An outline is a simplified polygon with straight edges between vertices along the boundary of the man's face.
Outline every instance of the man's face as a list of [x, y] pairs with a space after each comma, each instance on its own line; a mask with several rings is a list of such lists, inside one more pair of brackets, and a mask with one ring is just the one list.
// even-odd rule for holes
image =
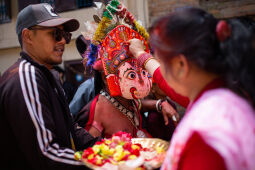
[[126, 62], [125, 62], [119, 67], [118, 71], [119, 83], [121, 91], [123, 97], [129, 99], [140, 99], [145, 97], [149, 94], [151, 87], [151, 79], [149, 75], [148, 76], [148, 72], [139, 67], [138, 67], [134, 64]]
[[[63, 26], [59, 26], [54, 28], [41, 29], [38, 25], [38, 27], [37, 26], [34, 28], [37, 30], [28, 30], [32, 32], [31, 35], [31, 47], [28, 52], [31, 56], [34, 59], [39, 63], [44, 65], [49, 68], [51, 68], [51, 66], [56, 65], [62, 63], [62, 56], [64, 51], [64, 47], [66, 43], [66, 41], [62, 36], [59, 41], [56, 40], [54, 34], [55, 36], [57, 28], [63, 31]], [[36, 29], [36, 28], [40, 28], [39, 29]]]

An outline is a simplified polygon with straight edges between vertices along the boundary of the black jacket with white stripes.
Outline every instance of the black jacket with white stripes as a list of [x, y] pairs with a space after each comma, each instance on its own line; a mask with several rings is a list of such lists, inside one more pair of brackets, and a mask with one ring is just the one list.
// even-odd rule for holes
[[59, 169], [63, 170], [70, 169], [87, 169], [82, 163], [74, 160], [74, 151], [72, 146], [73, 140], [76, 150], [81, 150], [94, 144], [98, 139], [93, 137], [83, 129], [74, 124], [69, 109], [68, 104], [65, 100], [63, 90], [56, 80], [51, 72], [45, 67], [35, 62], [25, 53], [21, 51], [21, 58], [6, 71], [2, 76], [0, 80], [0, 119], [1, 143], [0, 147], [2, 155], [0, 166], [9, 169], [29, 169], [40, 170]]

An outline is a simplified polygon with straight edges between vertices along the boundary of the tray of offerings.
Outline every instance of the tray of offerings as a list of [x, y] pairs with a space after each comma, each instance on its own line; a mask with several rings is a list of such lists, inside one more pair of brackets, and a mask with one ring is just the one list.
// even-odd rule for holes
[[81, 152], [76, 153], [75, 157], [80, 160], [88, 167], [92, 169], [112, 169], [110, 170], [119, 169], [132, 169], [136, 168], [143, 169], [155, 169], [160, 167], [163, 162], [167, 150], [169, 146], [169, 142], [160, 139], [154, 138], [131, 138], [130, 134], [123, 132], [118, 132], [108, 139], [103, 139], [102, 141], [98, 142], [92, 147], [88, 148]]

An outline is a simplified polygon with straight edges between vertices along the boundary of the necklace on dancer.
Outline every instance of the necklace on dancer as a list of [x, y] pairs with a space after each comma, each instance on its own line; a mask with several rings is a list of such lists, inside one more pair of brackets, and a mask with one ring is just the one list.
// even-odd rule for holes
[[[116, 99], [108, 94], [109, 93], [104, 90], [101, 90], [100, 93], [102, 95], [108, 100], [122, 113], [127, 117], [132, 124], [137, 130], [137, 137], [143, 138], [146, 137], [145, 133], [142, 131], [138, 129], [140, 122], [139, 124], [139, 120], [136, 114], [133, 112], [129, 110], [124, 106]], [[136, 108], [136, 107], [133, 101], [132, 100], [133, 107]]]

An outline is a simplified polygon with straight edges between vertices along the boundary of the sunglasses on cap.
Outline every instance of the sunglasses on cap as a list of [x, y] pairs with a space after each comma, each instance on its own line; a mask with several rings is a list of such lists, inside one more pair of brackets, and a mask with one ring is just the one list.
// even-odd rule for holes
[[55, 27], [31, 27], [27, 29], [32, 30], [41, 30], [54, 29], [53, 33], [52, 31], [53, 38], [54, 38], [56, 42], [58, 42], [62, 40], [62, 38], [64, 38], [66, 42], [66, 44], [69, 44], [70, 43], [72, 34], [69, 32], [67, 32], [59, 28]]

